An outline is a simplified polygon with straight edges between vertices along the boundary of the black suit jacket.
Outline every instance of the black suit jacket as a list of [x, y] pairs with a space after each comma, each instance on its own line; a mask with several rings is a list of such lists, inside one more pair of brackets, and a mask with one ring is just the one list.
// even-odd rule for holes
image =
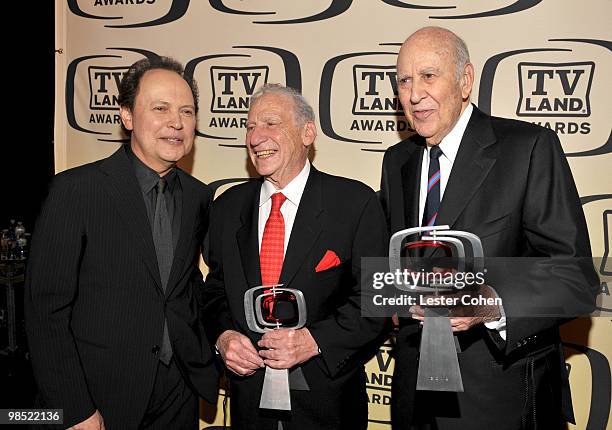
[[[474, 233], [481, 238], [489, 272], [487, 280], [501, 296], [507, 317], [507, 341], [503, 341], [496, 332], [479, 325], [459, 335], [463, 351], [459, 355], [465, 394], [414, 392], [420, 332], [417, 325], [402, 321], [397, 344], [392, 406], [394, 425], [401, 425], [424, 416], [454, 417], [437, 421], [440, 428], [501, 428], [516, 429], [535, 420], [543, 424], [573, 418], [557, 325], [569, 318], [592, 310], [598, 282], [590, 258], [591, 254], [586, 225], [574, 182], [557, 136], [550, 130], [524, 122], [490, 117], [475, 107], [461, 142], [441, 204], [436, 224]], [[414, 136], [388, 149], [383, 160], [381, 198], [391, 233], [419, 225], [418, 214], [420, 172], [425, 143], [419, 136]], [[547, 317], [535, 317], [537, 306], [554, 304], [565, 308], [558, 312], [542, 312]], [[549, 267], [549, 257], [565, 259], [556, 268]], [[520, 260], [489, 257], [526, 257]]]
[[210, 347], [201, 329], [198, 316], [198, 291], [201, 275], [197, 267], [202, 241], [206, 231], [212, 193], [208, 187], [181, 170], [177, 170], [183, 191], [181, 229], [165, 294], [162, 289], [150, 224], [141, 191], [125, 149], [121, 148], [109, 158], [60, 173], [55, 178], [36, 225], [27, 272], [25, 301], [26, 325], [34, 372], [45, 407], [64, 409], [64, 428], [88, 418], [96, 409], [100, 410], [108, 429], [135, 429], [143, 417], [153, 386], [166, 316], [175, 358], [183, 374], [200, 395], [214, 403], [217, 377]]
[[[384, 320], [361, 317], [361, 257], [385, 255], [386, 243], [384, 217], [375, 193], [359, 182], [322, 173], [312, 167], [294, 222], [279, 283], [303, 291], [307, 305], [307, 326], [323, 353], [301, 365], [311, 391], [291, 391], [292, 412], [290, 416], [282, 416], [290, 423], [284, 429], [365, 429], [367, 424], [367, 403], [363, 364], [374, 353], [384, 325]], [[236, 330], [248, 336], [255, 345], [261, 336], [249, 330], [244, 315], [243, 296], [247, 289], [261, 284], [258, 244], [258, 207], [261, 181], [253, 181], [231, 188], [214, 201], [211, 219], [209, 273], [204, 287], [205, 305], [203, 312], [210, 341], [214, 343], [223, 330]], [[267, 419], [266, 413], [258, 409], [264, 370], [243, 379], [230, 373], [231, 385], [232, 429], [276, 429], [276, 419]], [[339, 266], [316, 273], [315, 268], [328, 249], [334, 251], [342, 262]]]

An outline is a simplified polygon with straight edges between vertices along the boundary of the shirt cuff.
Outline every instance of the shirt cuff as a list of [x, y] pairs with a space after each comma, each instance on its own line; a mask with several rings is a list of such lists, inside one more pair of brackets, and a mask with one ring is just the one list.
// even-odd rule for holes
[[503, 340], [506, 340], [506, 317], [502, 316], [499, 320], [490, 322], [485, 322], [485, 327], [491, 330], [496, 330], [500, 336]]
[[[502, 303], [499, 306], [500, 315], [501, 315], [500, 319], [496, 321], [486, 322], [484, 323], [485, 327], [491, 330], [496, 330], [500, 336], [505, 342], [506, 338], [506, 316]], [[490, 286], [488, 287], [492, 290], [496, 297], [500, 297], [495, 290], [495, 289]]]

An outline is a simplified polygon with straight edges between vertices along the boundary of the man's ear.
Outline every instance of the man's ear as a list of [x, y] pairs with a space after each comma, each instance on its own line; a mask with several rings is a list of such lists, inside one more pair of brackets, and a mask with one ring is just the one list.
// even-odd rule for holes
[[467, 63], [464, 67], [460, 82], [461, 86], [462, 96], [464, 100], [469, 99], [472, 89], [474, 81], [474, 69], [472, 63]]
[[311, 146], [314, 142], [317, 134], [317, 130], [315, 125], [314, 122], [308, 121], [304, 126], [302, 132], [302, 138], [304, 146], [307, 147]]
[[120, 106], [120, 114], [122, 122], [124, 126], [127, 130], [133, 130], [132, 115], [131, 111], [126, 107], [122, 106], [121, 108]]

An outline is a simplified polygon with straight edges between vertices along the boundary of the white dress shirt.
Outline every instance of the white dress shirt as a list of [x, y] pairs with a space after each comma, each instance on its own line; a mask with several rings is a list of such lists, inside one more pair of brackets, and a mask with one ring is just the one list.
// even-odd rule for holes
[[303, 194], [310, 171], [310, 162], [307, 160], [303, 168], [297, 176], [293, 179], [282, 189], [276, 189], [271, 182], [264, 180], [263, 184], [260, 191], [258, 229], [258, 239], [259, 249], [261, 252], [261, 247], [264, 229], [271, 210], [272, 203], [271, 196], [278, 192], [282, 192], [287, 198], [281, 207], [280, 211], [283, 216], [285, 229], [284, 240], [284, 256], [286, 252], [294, 222], [302, 195]]
[[[439, 158], [440, 168], [440, 202], [442, 200], [455, 159], [464, 133], [470, 118], [474, 107], [469, 103], [452, 130], [443, 139], [438, 146], [443, 151]], [[428, 174], [430, 159], [430, 147], [428, 144], [423, 157], [421, 170], [419, 202], [419, 223], [422, 223], [423, 214], [427, 195], [427, 184], [429, 179]]]
[[[470, 103], [466, 108], [453, 128], [442, 140], [438, 147], [443, 151], [439, 158], [440, 168], [440, 201], [442, 201], [445, 189], [447, 185], [458, 150], [465, 131], [474, 108]], [[429, 179], [428, 174], [430, 158], [429, 153], [431, 148], [428, 144], [422, 160], [419, 194], [419, 223], [422, 223], [423, 214], [427, 196], [427, 186]], [[484, 323], [486, 327], [493, 330], [497, 330], [502, 338], [506, 340], [506, 318], [502, 307], [499, 308], [502, 316], [498, 321]]]

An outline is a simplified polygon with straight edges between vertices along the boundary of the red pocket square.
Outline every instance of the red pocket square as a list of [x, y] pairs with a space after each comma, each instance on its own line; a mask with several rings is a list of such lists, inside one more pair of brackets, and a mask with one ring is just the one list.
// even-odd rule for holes
[[327, 270], [340, 265], [341, 263], [339, 258], [334, 251], [327, 250], [323, 257], [317, 265], [315, 269], [316, 272], [320, 272], [326, 270]]

